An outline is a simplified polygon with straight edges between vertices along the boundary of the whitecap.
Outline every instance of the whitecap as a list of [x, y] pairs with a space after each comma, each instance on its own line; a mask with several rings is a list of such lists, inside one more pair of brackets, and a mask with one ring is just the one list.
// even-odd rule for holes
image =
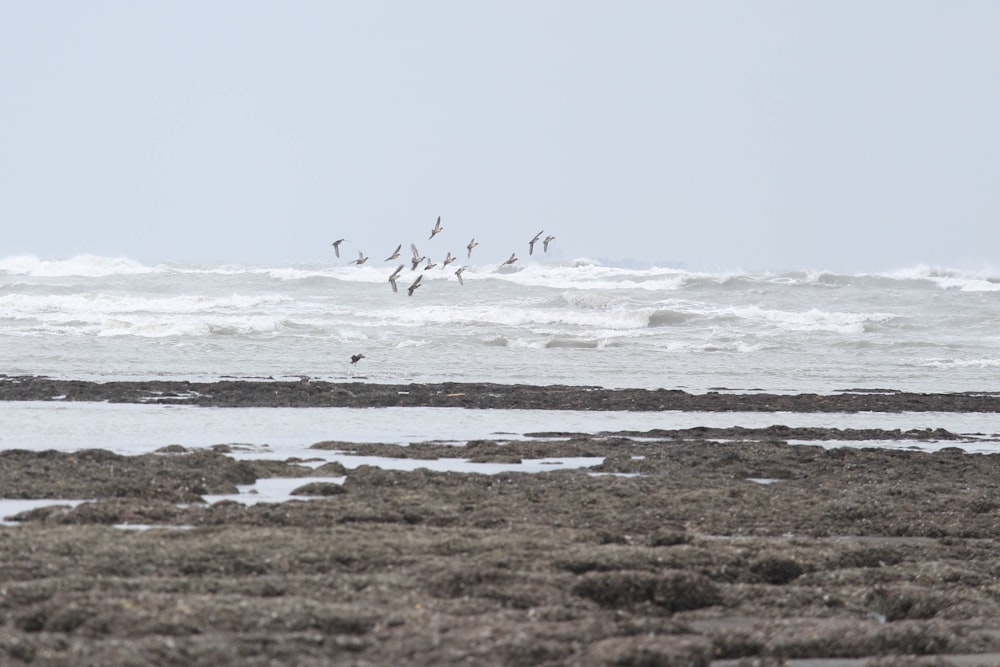
[[130, 275], [154, 273], [164, 270], [163, 267], [149, 267], [130, 259], [121, 257], [106, 257], [83, 254], [64, 259], [44, 260], [32, 255], [16, 256], [0, 259], [0, 274], [17, 275], [25, 275], [37, 277], [99, 277], [115, 275]]
[[844, 333], [864, 333], [865, 324], [881, 322], [893, 319], [895, 315], [888, 313], [863, 313], [819, 310], [815, 308], [805, 311], [789, 311], [763, 308], [758, 305], [729, 307], [718, 312], [717, 317], [756, 321], [760, 323], [772, 325], [787, 331], [826, 331]]
[[897, 280], [910, 281], [925, 281], [930, 282], [943, 289], [951, 289], [970, 292], [987, 292], [1000, 291], [1000, 274], [994, 271], [972, 271], [923, 265], [898, 270], [884, 275]]

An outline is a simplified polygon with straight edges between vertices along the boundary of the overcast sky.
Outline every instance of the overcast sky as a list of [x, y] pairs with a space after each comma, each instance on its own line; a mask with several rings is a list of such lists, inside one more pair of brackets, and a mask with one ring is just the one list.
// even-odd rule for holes
[[[32, 254], [48, 259], [86, 253], [155, 261], [213, 260], [271, 264], [335, 261], [329, 243], [346, 236], [345, 259], [360, 250], [380, 261], [399, 243], [457, 252], [475, 235], [483, 261], [527, 254], [527, 241], [540, 229], [557, 236], [549, 255], [683, 263], [690, 268], [881, 270], [914, 265], [1000, 268], [1000, 1], [582, 1], [578, 0], [282, 2], [239, 1], [79, 2], [0, 0], [0, 256]], [[439, 214], [446, 231], [429, 243], [430, 228]]]

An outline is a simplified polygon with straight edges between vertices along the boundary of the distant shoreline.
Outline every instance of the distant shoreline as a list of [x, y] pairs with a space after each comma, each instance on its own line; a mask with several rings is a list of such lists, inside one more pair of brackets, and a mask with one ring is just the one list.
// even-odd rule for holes
[[710, 392], [698, 395], [679, 390], [613, 389], [581, 386], [478, 383], [429, 383], [389, 384], [358, 382], [247, 380], [228, 380], [213, 382], [163, 381], [126, 381], [104, 382], [52, 379], [44, 377], [0, 375], [0, 401], [88, 401], [120, 403], [191, 405], [210, 407], [456, 407], [474, 409], [518, 409], [606, 411], [808, 412], [1000, 412], [1000, 394], [985, 392], [939, 393], [915, 393], [890, 390], [850, 390], [831, 395]]

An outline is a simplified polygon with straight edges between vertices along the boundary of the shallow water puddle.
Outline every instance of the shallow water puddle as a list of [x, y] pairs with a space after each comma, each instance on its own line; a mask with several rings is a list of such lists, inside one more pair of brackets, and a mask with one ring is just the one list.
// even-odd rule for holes
[[975, 440], [865, 440], [787, 440], [788, 445], [803, 445], [818, 446], [828, 449], [843, 447], [854, 448], [873, 448], [918, 451], [932, 453], [948, 448], [961, 450], [966, 453], [973, 454], [996, 454], [1000, 449], [1000, 443], [993, 436]]
[[260, 503], [278, 503], [294, 499], [311, 499], [319, 496], [291, 496], [294, 490], [306, 485], [315, 483], [324, 484], [343, 484], [347, 477], [337, 477], [262, 478], [253, 485], [238, 485], [238, 494], [213, 494], [202, 496], [207, 503], [212, 504], [222, 501], [233, 501], [248, 505]]
[[[406, 471], [425, 469], [437, 472], [477, 473], [489, 475], [510, 472], [534, 473], [594, 467], [604, 462], [604, 457], [582, 457], [523, 459], [521, 463], [479, 463], [457, 458], [425, 459], [412, 459], [353, 455], [332, 451], [312, 460], [299, 463], [314, 468], [332, 462], [338, 462], [350, 470], [365, 465], [387, 470]], [[260, 478], [254, 485], [238, 486], [239, 494], [205, 495], [204, 499], [210, 504], [224, 500], [231, 500], [245, 504], [278, 503], [294, 499], [308, 499], [322, 496], [291, 496], [293, 490], [312, 483], [325, 483], [344, 484], [346, 476], [334, 477]]]
[[[194, 448], [237, 442], [265, 446], [271, 456], [311, 458], [310, 444], [326, 440], [396, 444], [430, 441], [448, 441], [459, 444], [478, 439], [506, 440], [518, 434], [564, 432], [591, 433], [631, 431], [637, 434], [654, 429], [723, 428], [765, 428], [779, 424], [790, 427], [911, 429], [942, 428], [957, 434], [991, 434], [997, 432], [997, 413], [800, 413], [571, 411], [433, 408], [209, 408], [181, 405], [29, 401], [0, 403], [0, 449], [14, 449], [74, 451], [95, 447], [129, 455], [148, 453], [171, 443]], [[1000, 452], [998, 436], [980, 436], [983, 451]]]
[[82, 500], [48, 499], [0, 499], [0, 525], [11, 526], [21, 525], [17, 522], [8, 520], [8, 518], [23, 512], [43, 507], [47, 507], [57, 505], [67, 505], [71, 507], [75, 507], [80, 504], [88, 501]]

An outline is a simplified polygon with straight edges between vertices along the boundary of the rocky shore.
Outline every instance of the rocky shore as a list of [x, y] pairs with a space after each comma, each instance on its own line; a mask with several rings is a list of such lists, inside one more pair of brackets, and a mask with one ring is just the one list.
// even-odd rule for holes
[[[967, 437], [947, 432], [775, 428], [599, 433], [547, 433], [512, 442], [472, 441], [463, 446], [317, 442], [314, 449], [420, 459], [460, 456], [475, 461], [510, 462], [542, 456], [603, 456], [600, 466], [572, 471], [486, 475], [309, 465], [303, 460], [244, 461], [229, 444], [192, 451], [175, 446], [137, 457], [106, 452], [0, 451], [0, 497], [84, 500], [22, 512], [0, 530], [0, 665], [51, 667], [77, 665], [669, 665], [1000, 665], [1000, 567], [996, 558], [1000, 528], [1000, 457], [963, 452]], [[228, 383], [137, 383], [121, 386], [7, 378], [0, 382], [2, 400], [141, 400], [158, 392], [231, 401], [242, 392]], [[302, 485], [296, 500], [278, 504], [206, 503], [203, 499], [264, 477], [346, 476], [343, 484]], [[503, 395], [562, 407], [591, 394], [599, 410], [621, 399], [600, 389], [536, 387]], [[440, 385], [394, 395], [409, 400], [496, 400], [497, 387]], [[276, 403], [337, 392], [317, 382], [259, 383], [254, 406], [277, 395]], [[831, 442], [874, 439], [947, 443], [939, 452], [825, 446]], [[982, 395], [916, 396], [926, 410], [946, 410], [998, 399]], [[733, 395], [695, 396], [666, 392], [662, 398], [727, 402]], [[827, 397], [754, 397], [826, 406]], [[904, 393], [852, 394], [851, 399], [900, 400]], [[370, 393], [337, 385], [355, 396], [391, 396], [381, 385]]]
[[166, 381], [99, 382], [51, 379], [46, 377], [0, 375], [0, 401], [104, 401], [120, 403], [156, 403], [196, 405], [210, 407], [452, 407], [494, 409], [681, 411], [898, 412], [1000, 412], [1000, 394], [975, 392], [930, 394], [904, 392], [888, 389], [847, 389], [831, 394], [769, 394], [761, 392], [732, 392], [722, 388], [699, 395], [678, 390], [608, 389], [597, 387], [479, 383], [428, 383], [394, 384], [316, 381], [305, 377], [292, 381], [271, 379], [238, 379], [210, 382]]

